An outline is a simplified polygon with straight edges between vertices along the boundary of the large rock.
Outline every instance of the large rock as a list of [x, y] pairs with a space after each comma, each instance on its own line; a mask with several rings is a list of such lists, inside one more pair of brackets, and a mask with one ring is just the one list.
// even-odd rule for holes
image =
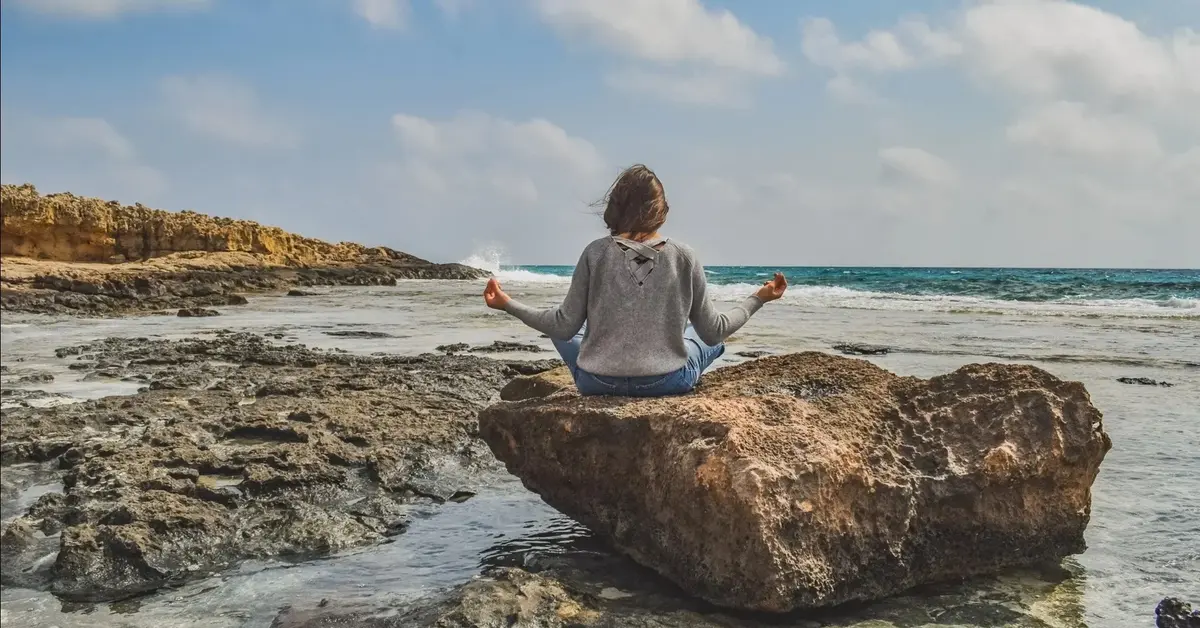
[[1093, 481], [1111, 443], [1083, 385], [1061, 380], [1031, 365], [971, 365], [929, 380], [899, 377], [864, 361], [813, 353], [764, 358], [713, 372], [693, 395], [662, 399], [580, 398], [568, 388], [545, 398], [501, 402], [480, 413], [480, 433], [511, 472], [550, 504], [604, 536], [619, 549], [706, 600], [723, 606], [778, 612], [880, 598], [923, 584], [1055, 560], [1084, 550]]

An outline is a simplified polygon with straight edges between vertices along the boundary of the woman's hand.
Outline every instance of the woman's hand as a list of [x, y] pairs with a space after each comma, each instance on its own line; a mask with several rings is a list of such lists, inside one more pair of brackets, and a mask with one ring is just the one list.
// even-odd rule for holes
[[788, 284], [786, 279], [783, 274], [777, 272], [772, 280], [765, 282], [761, 288], [756, 292], [756, 296], [765, 303], [778, 299], [783, 296]]
[[501, 289], [499, 282], [493, 277], [489, 279], [483, 294], [486, 303], [489, 308], [500, 310], [504, 310], [511, 298]]

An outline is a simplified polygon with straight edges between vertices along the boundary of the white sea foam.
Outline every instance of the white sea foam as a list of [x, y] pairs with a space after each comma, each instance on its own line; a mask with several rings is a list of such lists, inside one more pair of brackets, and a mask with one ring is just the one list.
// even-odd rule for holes
[[[1158, 301], [1143, 299], [1079, 299], [1042, 302], [1024, 302], [955, 295], [917, 295], [856, 290], [837, 286], [791, 286], [779, 303], [802, 307], [848, 309], [909, 311], [970, 312], [1038, 316], [1106, 316], [1149, 318], [1200, 318], [1200, 300], [1181, 298]], [[760, 286], [747, 283], [733, 284], [708, 284], [710, 296], [718, 301], [735, 302], [753, 293]]]
[[507, 264], [507, 255], [503, 247], [493, 246], [479, 249], [459, 263], [490, 272], [502, 282], [507, 281], [523, 283], [569, 283], [570, 277], [532, 271], [520, 268], [514, 268]]

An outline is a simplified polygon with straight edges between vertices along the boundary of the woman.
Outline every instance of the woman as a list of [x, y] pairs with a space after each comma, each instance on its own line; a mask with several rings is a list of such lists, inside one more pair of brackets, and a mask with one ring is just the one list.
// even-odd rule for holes
[[603, 217], [610, 234], [587, 245], [576, 265], [567, 295], [560, 306], [544, 310], [531, 308], [510, 298], [493, 277], [483, 292], [488, 307], [508, 312], [532, 328], [549, 335], [571, 372], [581, 395], [658, 396], [683, 394], [693, 390], [704, 370], [725, 352], [724, 340], [740, 328], [764, 303], [781, 298], [788, 284], [781, 273], [728, 312], [718, 313], [707, 297], [705, 272], [692, 250], [684, 244], [658, 235], [669, 210], [662, 184], [652, 170], [639, 163], [622, 172], [606, 194]]

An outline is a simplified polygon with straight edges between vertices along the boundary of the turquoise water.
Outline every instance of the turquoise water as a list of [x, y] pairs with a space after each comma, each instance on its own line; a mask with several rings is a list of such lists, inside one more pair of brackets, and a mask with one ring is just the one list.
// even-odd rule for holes
[[[1151, 301], [1170, 307], [1195, 307], [1200, 300], [1200, 270], [1038, 269], [974, 268], [882, 268], [714, 266], [707, 268], [710, 283], [721, 285], [762, 283], [776, 271], [785, 272], [792, 286], [839, 288], [867, 293], [919, 296], [953, 296], [1024, 302], [1118, 301], [1137, 300]], [[572, 266], [505, 266], [500, 269], [521, 278], [521, 273], [567, 278], [572, 272]]]

